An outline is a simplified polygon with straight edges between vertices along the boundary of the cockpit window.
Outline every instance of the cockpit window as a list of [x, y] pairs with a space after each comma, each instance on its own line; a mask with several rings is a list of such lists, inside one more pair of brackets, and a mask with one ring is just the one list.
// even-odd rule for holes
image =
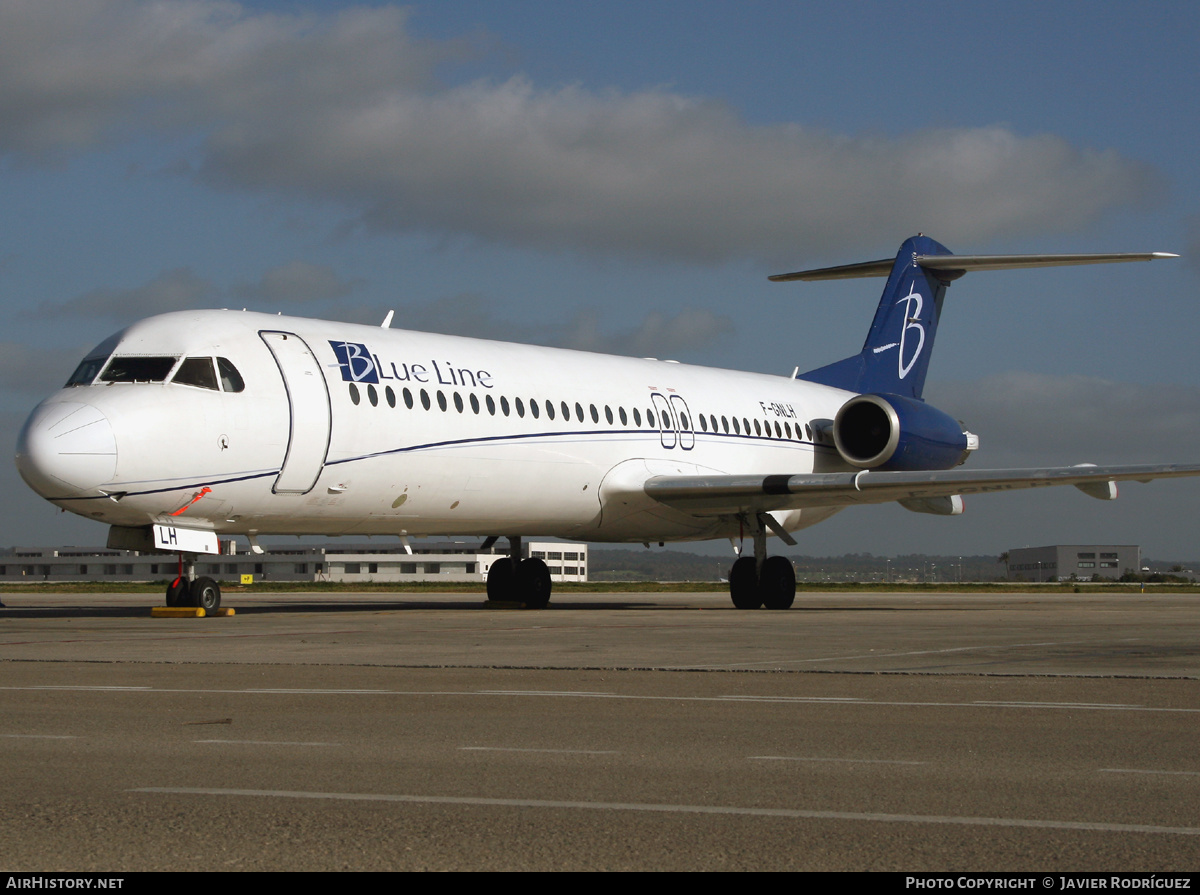
[[115, 333], [90, 350], [67, 382], [66, 387], [82, 386], [91, 384], [119, 343], [123, 333]]
[[173, 383], [193, 386], [215, 390], [219, 389], [214, 371], [212, 358], [206, 357], [198, 358], [187, 358], [181, 363], [179, 368], [172, 380]]
[[174, 366], [178, 358], [172, 357], [126, 356], [128, 357], [114, 357], [100, 377], [101, 382], [162, 382]]
[[107, 360], [107, 356], [85, 358], [79, 365], [69, 379], [65, 387], [72, 387], [90, 385]]
[[217, 357], [217, 364], [223, 389], [227, 392], [240, 392], [244, 390], [244, 382], [237, 368], [227, 359], [223, 357]]

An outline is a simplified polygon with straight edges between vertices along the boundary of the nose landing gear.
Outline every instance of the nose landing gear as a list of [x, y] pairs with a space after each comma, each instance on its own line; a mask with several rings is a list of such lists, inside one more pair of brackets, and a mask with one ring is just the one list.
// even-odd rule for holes
[[204, 609], [206, 615], [214, 614], [220, 608], [221, 596], [220, 587], [214, 579], [205, 576], [195, 577], [195, 554], [187, 553], [179, 553], [179, 573], [168, 585], [166, 591], [166, 606], [171, 607], [195, 607]]

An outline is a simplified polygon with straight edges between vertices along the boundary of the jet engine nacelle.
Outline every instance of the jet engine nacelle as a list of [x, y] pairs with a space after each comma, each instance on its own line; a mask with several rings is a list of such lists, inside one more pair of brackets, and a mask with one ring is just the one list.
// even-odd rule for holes
[[931, 470], [948, 469], [961, 464], [974, 444], [958, 422], [946, 414], [920, 401], [895, 395], [862, 394], [846, 402], [839, 411], [833, 425], [833, 435], [838, 452], [845, 461], [858, 468], [890, 470]]

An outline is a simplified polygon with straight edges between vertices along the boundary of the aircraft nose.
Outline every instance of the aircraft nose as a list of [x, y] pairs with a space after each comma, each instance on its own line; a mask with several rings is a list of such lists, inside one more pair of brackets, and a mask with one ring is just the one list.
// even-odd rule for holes
[[18, 438], [16, 462], [20, 474], [35, 491], [47, 498], [61, 497], [93, 489], [112, 480], [116, 469], [117, 452], [115, 436], [109, 420], [98, 408], [88, 404], [73, 402], [41, 404], [27, 420]]

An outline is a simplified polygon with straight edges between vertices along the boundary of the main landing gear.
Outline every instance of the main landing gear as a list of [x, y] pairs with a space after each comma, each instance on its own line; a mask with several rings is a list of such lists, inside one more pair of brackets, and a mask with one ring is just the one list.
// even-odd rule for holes
[[[773, 520], [764, 521], [765, 514], [757, 514], [752, 525], [754, 540], [754, 557], [741, 557], [734, 563], [729, 576], [731, 600], [737, 609], [789, 609], [794, 602], [796, 586], [794, 567], [785, 556], [766, 556], [766, 529]], [[796, 543], [788, 535], [786, 540]]]
[[195, 607], [204, 609], [206, 614], [213, 614], [219, 609], [221, 600], [221, 591], [216, 581], [209, 577], [195, 575], [195, 554], [180, 553], [179, 558], [179, 571], [177, 577], [168, 583], [166, 591], [166, 606], [171, 607]]
[[510, 545], [510, 556], [499, 559], [492, 563], [487, 577], [487, 595], [489, 601], [502, 602], [519, 602], [532, 609], [544, 609], [548, 605], [552, 588], [549, 569], [544, 561], [538, 558], [520, 559], [521, 549], [521, 536], [507, 538]]

